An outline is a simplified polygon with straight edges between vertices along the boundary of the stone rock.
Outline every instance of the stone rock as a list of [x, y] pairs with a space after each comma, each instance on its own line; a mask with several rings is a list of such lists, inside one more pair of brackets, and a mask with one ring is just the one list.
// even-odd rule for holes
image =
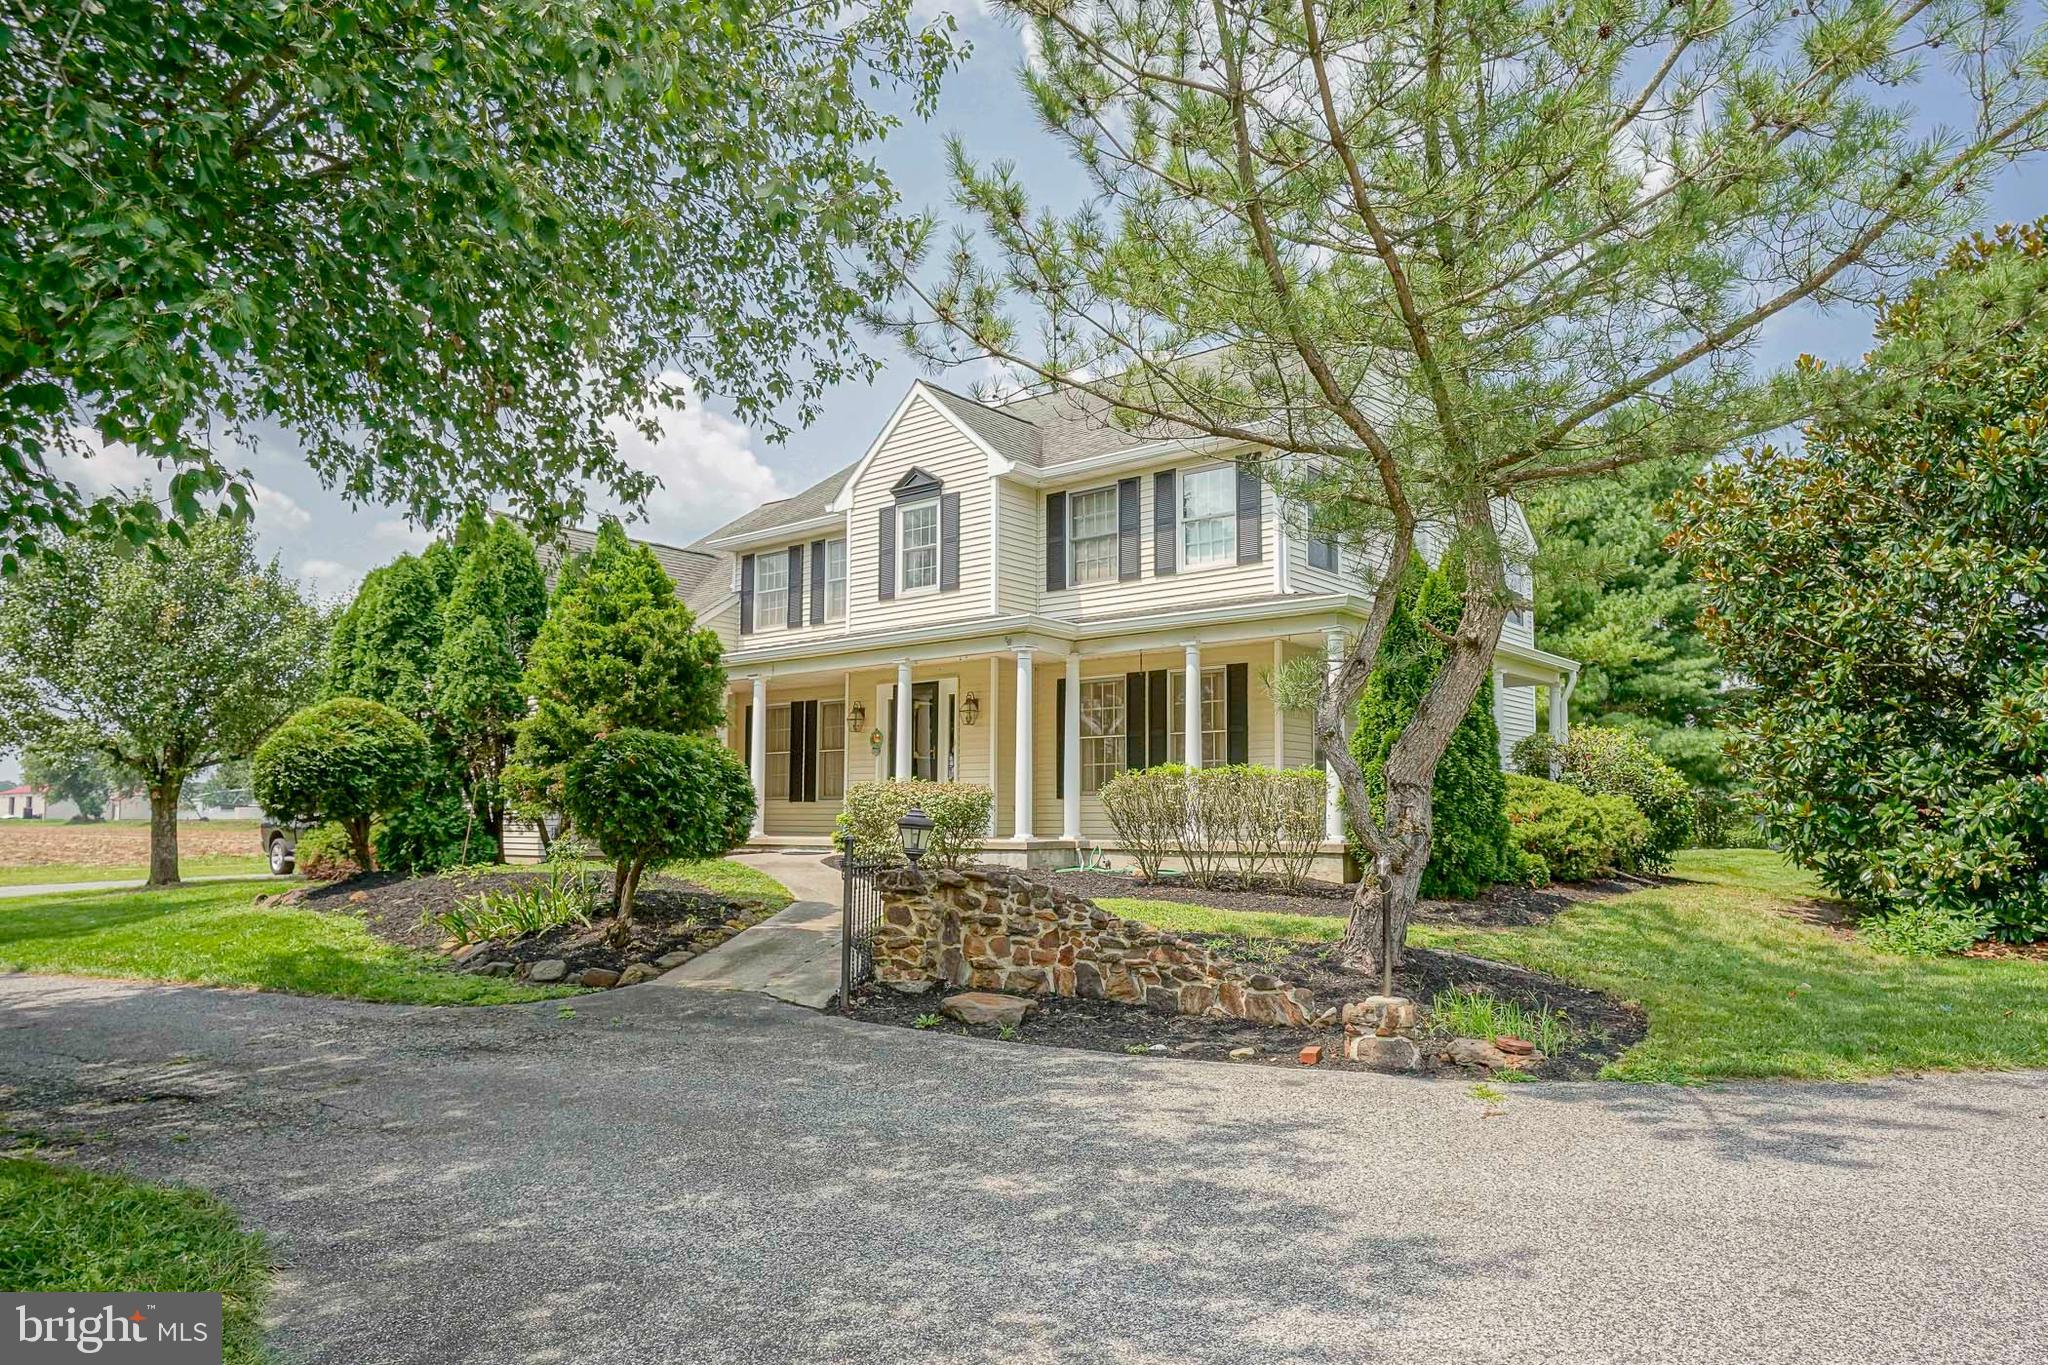
[[1350, 1061], [1385, 1069], [1411, 1071], [1420, 1065], [1422, 1058], [1421, 1048], [1411, 1039], [1398, 1036], [1382, 1036], [1375, 1034], [1363, 1034], [1346, 1037], [1345, 1056]]
[[510, 977], [514, 975], [515, 967], [513, 963], [506, 961], [492, 961], [479, 967], [476, 974], [491, 977]]
[[455, 965], [464, 965], [489, 953], [493, 945], [489, 941], [485, 940], [457, 948], [451, 957]]
[[1318, 1065], [1322, 1059], [1323, 1049], [1321, 1045], [1308, 1045], [1300, 1049], [1299, 1056], [1300, 1065], [1311, 1067]]
[[984, 991], [974, 991], [948, 997], [940, 1006], [940, 1013], [966, 1024], [974, 1026], [1015, 1027], [1021, 1024], [1030, 1005], [1026, 999]]
[[654, 960], [654, 965], [663, 970], [669, 970], [695, 959], [695, 953], [685, 950], [677, 950], [663, 954]]
[[1439, 1055], [1442, 1060], [1459, 1065], [1482, 1067], [1491, 1070], [1509, 1066], [1513, 1063], [1507, 1054], [1484, 1039], [1472, 1038], [1457, 1038], [1448, 1043]]
[[350, 904], [359, 904], [366, 903], [369, 897], [366, 891], [358, 890], [350, 893], [347, 899]]
[[567, 963], [560, 959], [545, 959], [532, 964], [527, 973], [527, 980], [539, 983], [548, 983], [560, 981], [567, 975]]
[[617, 985], [622, 986], [636, 985], [654, 979], [660, 974], [660, 970], [651, 963], [643, 962], [635, 962], [627, 966], [617, 979]]
[[1533, 1042], [1511, 1035], [1500, 1035], [1493, 1040], [1494, 1046], [1502, 1052], [1511, 1056], [1529, 1057], [1535, 1054], [1537, 1050]]
[[579, 977], [580, 984], [586, 987], [602, 989], [616, 985], [620, 979], [620, 973], [607, 968], [592, 967], [584, 970]]
[[1245, 1046], [1229, 1050], [1228, 1056], [1233, 1059], [1247, 1059], [1256, 1055], [1256, 1048]]

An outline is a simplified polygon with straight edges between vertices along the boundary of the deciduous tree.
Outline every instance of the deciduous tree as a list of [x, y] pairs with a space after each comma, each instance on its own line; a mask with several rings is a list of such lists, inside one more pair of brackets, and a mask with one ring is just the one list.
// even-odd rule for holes
[[[1535, 0], [1424, 0], [1408, 5], [1179, 0], [1009, 0], [1000, 6], [1032, 26], [1038, 56], [1024, 77], [1044, 120], [1092, 179], [1091, 201], [1065, 216], [1038, 210], [1012, 167], [952, 149], [956, 197], [975, 232], [935, 261], [926, 240], [907, 263], [914, 299], [890, 318], [933, 363], [992, 359], [1056, 384], [1105, 421], [1256, 463], [1310, 531], [1373, 545], [1383, 571], [1315, 722], [1369, 861], [1345, 940], [1347, 956], [1371, 963], [1386, 914], [1399, 942], [1432, 846], [1432, 778], [1453, 733], [1486, 682], [1503, 618], [1516, 604], [1499, 500], [1541, 482], [1583, 478], [1660, 458], [1702, 459], [1828, 404], [1855, 405], [1855, 384], [1804, 383], [1755, 359], [1760, 330], [1804, 305], [1856, 303], [1929, 260], [1974, 213], [1990, 177], [2048, 136], [2048, 87], [2037, 10], [1992, 0], [1826, 0], [1811, 6], [1656, 0], [1567, 5]], [[1466, 597], [1434, 679], [1387, 756], [1381, 816], [1349, 747], [1354, 705], [1377, 661], [1410, 555], [1425, 530], [1463, 547]], [[1915, 102], [1938, 91], [1960, 111], [1942, 131], [1918, 131]]]
[[909, 0], [576, 0], [369, 0], [337, 6], [246, 0], [182, 4], [24, 0], [7, 8], [0, 82], [0, 567], [81, 524], [148, 534], [161, 518], [149, 499], [90, 499], [57, 471], [55, 456], [113, 439], [164, 465], [167, 511], [187, 523], [218, 506], [247, 508], [248, 483], [221, 454], [222, 440], [270, 423], [290, 431], [321, 478], [348, 497], [389, 503], [430, 524], [497, 498], [538, 516], [575, 515], [591, 487], [635, 502], [653, 482], [619, 457], [617, 432], [712, 391], [758, 426], [811, 417], [826, 387], [874, 368], [849, 317], [884, 285], [879, 260], [906, 232], [873, 150], [896, 120], [867, 103], [877, 86], [927, 112], [953, 52], [950, 20], [914, 23]]
[[162, 541], [154, 554], [121, 543], [72, 538], [0, 588], [0, 674], [10, 681], [0, 692], [0, 742], [91, 751], [142, 779], [151, 804], [150, 884], [178, 881], [177, 814], [186, 779], [200, 768], [250, 754], [266, 733], [307, 698], [316, 686], [322, 618], [275, 561], [258, 561], [249, 525], [214, 516]]

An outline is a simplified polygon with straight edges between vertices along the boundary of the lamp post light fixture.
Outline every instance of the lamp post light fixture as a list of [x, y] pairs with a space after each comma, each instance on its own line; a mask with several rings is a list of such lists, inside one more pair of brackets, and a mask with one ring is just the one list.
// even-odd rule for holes
[[968, 692], [962, 702], [961, 707], [961, 719], [964, 726], [971, 728], [977, 726], [980, 712], [980, 702], [977, 694], [973, 692]]
[[912, 807], [899, 821], [899, 832], [904, 853], [912, 867], [918, 866], [927, 849], [934, 824], [933, 820], [919, 808]]

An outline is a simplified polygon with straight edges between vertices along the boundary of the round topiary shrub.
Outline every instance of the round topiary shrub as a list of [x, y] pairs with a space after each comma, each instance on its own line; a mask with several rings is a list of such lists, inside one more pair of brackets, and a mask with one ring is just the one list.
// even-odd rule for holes
[[624, 935], [639, 881], [649, 865], [717, 857], [746, 840], [754, 814], [754, 795], [747, 770], [728, 749], [707, 737], [628, 728], [592, 742], [567, 765], [563, 785], [564, 804], [577, 832], [596, 845], [615, 865], [614, 896], [617, 935]]
[[354, 698], [338, 698], [303, 709], [285, 721], [257, 750], [250, 768], [255, 797], [272, 819], [292, 823], [337, 822], [348, 834], [351, 856], [360, 868], [375, 870], [370, 827], [379, 816], [398, 810], [420, 787], [431, 770], [432, 756], [426, 737], [416, 724], [389, 706]]
[[1649, 822], [1651, 836], [1642, 847], [1636, 865], [1623, 870], [1667, 871], [1674, 853], [1690, 845], [1699, 826], [1699, 802], [1683, 776], [1660, 757], [1640, 737], [1620, 729], [1580, 725], [1561, 746], [1544, 735], [1530, 735], [1515, 746], [1512, 756], [1517, 767], [1526, 774], [1543, 777], [1555, 771], [1559, 780], [1588, 794], [1626, 797]]

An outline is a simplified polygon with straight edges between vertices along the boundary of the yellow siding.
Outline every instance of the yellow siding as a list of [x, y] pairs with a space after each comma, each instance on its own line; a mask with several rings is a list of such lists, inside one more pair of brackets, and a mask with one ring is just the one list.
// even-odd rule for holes
[[[886, 444], [878, 450], [854, 487], [850, 523], [848, 632], [853, 634], [984, 616], [990, 614], [992, 562], [989, 528], [993, 495], [985, 454], [920, 393], [905, 411]], [[941, 480], [946, 492], [960, 495], [959, 586], [957, 592], [923, 591], [886, 600], [878, 599], [877, 524], [879, 510], [893, 505], [892, 486], [914, 466]]]
[[999, 541], [1001, 611], [1022, 613], [1036, 611], [1044, 580], [1044, 531], [1042, 521], [1042, 497], [1037, 491], [1008, 479], [999, 483], [999, 509], [1002, 520]]

